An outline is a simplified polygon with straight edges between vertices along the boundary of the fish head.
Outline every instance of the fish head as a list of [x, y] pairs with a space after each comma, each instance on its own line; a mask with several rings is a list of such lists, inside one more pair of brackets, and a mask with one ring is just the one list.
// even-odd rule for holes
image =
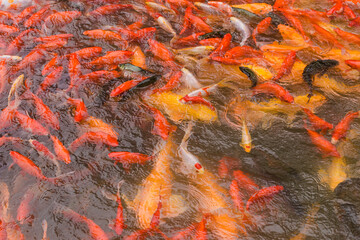
[[204, 173], [204, 169], [200, 163], [195, 163], [194, 166], [196, 170], [197, 173], [202, 174]]

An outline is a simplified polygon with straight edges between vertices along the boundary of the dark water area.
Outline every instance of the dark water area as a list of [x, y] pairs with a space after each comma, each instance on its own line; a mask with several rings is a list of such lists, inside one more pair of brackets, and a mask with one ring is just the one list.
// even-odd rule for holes
[[[155, 6], [143, 1], [70, 0], [66, 1], [14, 1], [14, 6], [3, 2], [0, 11], [0, 24], [16, 27], [17, 31], [0, 30], [0, 181], [0, 239], [127, 239], [137, 231], [140, 236], [131, 239], [169, 239], [190, 226], [195, 227], [180, 239], [360, 239], [360, 166], [358, 162], [360, 155], [360, 123], [357, 116], [348, 124], [345, 137], [332, 144], [333, 130], [323, 131], [316, 129], [303, 108], [310, 109], [316, 116], [336, 126], [347, 113], [359, 111], [359, 70], [347, 64], [346, 60], [360, 61], [360, 32], [357, 26], [349, 27], [349, 17], [342, 12], [325, 15], [333, 6], [332, 1], [302, 1], [293, 5], [287, 1], [223, 1], [224, 5], [241, 9], [231, 15], [214, 2], [172, 1], [154, 1]], [[231, 34], [231, 42], [213, 57], [224, 37], [202, 45], [200, 39], [185, 43], [180, 39], [206, 30], [203, 23], [217, 31]], [[305, 66], [318, 59], [335, 59], [338, 65], [312, 79], [313, 96], [309, 99], [309, 86], [302, 77]], [[288, 102], [268, 89], [258, 94], [247, 76], [239, 70], [239, 66], [247, 67], [258, 76], [258, 86], [271, 81], [288, 91], [295, 101]], [[42, 69], [56, 56], [63, 56], [55, 65], [63, 68], [61, 76], [45, 90], [39, 91], [46, 76]], [[73, 34], [62, 47], [39, 48], [41, 41], [36, 38], [60, 34]], [[208, 86], [217, 88], [200, 102], [184, 103], [179, 99], [194, 91]], [[296, 51], [296, 60], [290, 72], [277, 81], [273, 81], [290, 51]], [[122, 61], [111, 59], [100, 65], [92, 62], [114, 51], [130, 51], [132, 56]], [[247, 28], [250, 33], [244, 44], [253, 50], [232, 59], [225, 53], [241, 44]], [[59, 129], [50, 126], [43, 111], [42, 115], [37, 98], [41, 100], [59, 120]], [[28, 36], [19, 43], [15, 53], [7, 54], [15, 38], [31, 27], [40, 31], [34, 36]], [[67, 164], [61, 159], [51, 136], [55, 136], [69, 152], [71, 162]], [[83, 100], [88, 115], [76, 122], [77, 110], [68, 98]], [[251, 35], [265, 17], [271, 17], [273, 22], [269, 28], [255, 35], [256, 43]], [[26, 28], [27, 19], [46, 6], [50, 7], [35, 25]], [[29, 140], [35, 140], [46, 146], [55, 157], [55, 161], [38, 151]], [[101, 47], [101, 53], [85, 57], [73, 53], [87, 47]], [[120, 85], [141, 79], [141, 83], [134, 85], [117, 96], [111, 96], [113, 90]], [[47, 19], [54, 13], [78, 10], [79, 15], [73, 18]], [[181, 74], [177, 84], [166, 91], [157, 94], [152, 91], [164, 87], [175, 74]], [[118, 34], [118, 39], [111, 39], [103, 32], [95, 37], [83, 33], [96, 28]], [[131, 153], [131, 157], [122, 159], [117, 163], [108, 155], [115, 152]], [[20, 12], [31, 5], [36, 7], [23, 22], [18, 22]], [[43, 55], [19, 67], [37, 47]], [[347, 7], [360, 17], [358, 1], [346, 1]], [[119, 233], [109, 226], [116, 217], [124, 223]], [[28, 119], [34, 119], [49, 132], [35, 132], [35, 123]], [[314, 24], [326, 29], [333, 38], [317, 32]], [[246, 29], [240, 30], [232, 17], [242, 20]], [[356, 36], [336, 35], [336, 27]], [[139, 163], [137, 153], [152, 157]], [[312, 140], [306, 128], [321, 136]], [[326, 156], [320, 149], [325, 145], [332, 149]], [[113, 4], [131, 4], [115, 11]], [[312, 41], [306, 41], [296, 19], [302, 24], [304, 34]], [[91, 12], [103, 6], [110, 8], [99, 13]], [[180, 34], [186, 21], [190, 22], [187, 30]], [[166, 50], [156, 47], [152, 39], [164, 46]], [[105, 71], [95, 77], [87, 75], [97, 71]], [[22, 74], [25, 80], [17, 84], [15, 80]], [[89, 136], [89, 132], [102, 133], [100, 137]], [[119, 200], [124, 211], [119, 217]], [[28, 116], [26, 121], [21, 120], [21, 114]], [[276, 2], [285, 6], [275, 9]], [[319, 12], [306, 15], [310, 9]], [[167, 50], [173, 55], [166, 60]], [[159, 16], [164, 17], [167, 22], [160, 22]], [[150, 30], [145, 34], [138, 33], [144, 29]], [[117, 76], [106, 77], [110, 71]], [[153, 226], [157, 216], [160, 220]], [[14, 115], [5, 115], [8, 110]], [[237, 62], [248, 58], [253, 60]], [[130, 69], [124, 69], [125, 62]]]

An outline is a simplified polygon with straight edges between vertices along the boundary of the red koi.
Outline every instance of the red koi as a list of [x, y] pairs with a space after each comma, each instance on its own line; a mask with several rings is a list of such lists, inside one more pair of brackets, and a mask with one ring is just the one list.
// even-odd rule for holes
[[345, 115], [345, 116], [338, 124], [334, 129], [332, 136], [331, 141], [332, 144], [336, 144], [338, 141], [346, 136], [347, 131], [349, 128], [352, 121], [359, 116], [359, 112], [350, 112]]
[[38, 135], [49, 135], [49, 131], [45, 128], [37, 121], [36, 120], [31, 118], [28, 116], [21, 113], [17, 111], [15, 111], [15, 117], [18, 121], [21, 127], [25, 130], [33, 134]]
[[115, 44], [119, 47], [123, 49], [125, 49], [129, 46], [128, 45], [127, 41], [122, 38], [121, 35], [118, 34], [111, 31], [101, 30], [102, 29], [98, 29], [94, 30], [90, 30], [83, 32], [83, 34], [90, 37], [91, 38], [109, 41]]
[[211, 53], [209, 57], [213, 59], [215, 58], [213, 57], [224, 57], [224, 56], [226, 52], [229, 48], [231, 43], [232, 35], [229, 33], [227, 33], [223, 38], [221, 42], [219, 44], [217, 48]]
[[198, 32], [200, 33], [195, 33], [186, 37], [180, 38], [178, 39], [174, 42], [173, 43], [174, 46], [179, 47], [179, 46], [184, 47], [196, 46], [199, 42], [199, 37], [205, 34], [204, 32]]
[[178, 7], [187, 8], [191, 8], [195, 10], [197, 9], [190, 1], [186, 0], [164, 0], [168, 3], [174, 6]]
[[282, 13], [291, 24], [294, 27], [298, 30], [306, 42], [311, 43], [312, 43], [310, 39], [306, 34], [303, 28], [302, 23], [299, 19], [295, 17], [291, 14], [287, 13], [286, 11], [282, 11]]
[[[13, 122], [15, 115], [16, 110], [13, 107], [9, 106], [5, 108], [4, 108], [0, 114], [0, 128], [1, 130], [5, 128], [10, 127], [13, 123]], [[13, 104], [15, 102], [14, 100]]]
[[350, 43], [355, 44], [356, 44], [360, 45], [360, 36], [356, 34], [350, 33], [342, 30], [338, 28], [334, 29], [338, 36]]
[[171, 77], [166, 84], [166, 85], [159, 89], [156, 89], [152, 92], [155, 93], [160, 93], [164, 92], [169, 91], [175, 88], [179, 85], [181, 76], [182, 76], [182, 71], [177, 71], [179, 72], [173, 73], [175, 74], [171, 73], [172, 75]]
[[53, 143], [55, 153], [58, 159], [66, 163], [67, 164], [71, 163], [70, 153], [69, 152], [66, 148], [56, 136], [51, 135], [51, 139]]
[[102, 6], [88, 13], [88, 16], [96, 18], [101, 17], [106, 15], [110, 15], [115, 14], [121, 10], [126, 9], [133, 9], [133, 5], [127, 4], [110, 4], [112, 5], [108, 5]]
[[125, 222], [124, 224], [123, 207], [121, 201], [121, 199], [119, 191], [120, 186], [121, 182], [118, 184], [118, 188], [116, 197], [116, 201], [118, 205], [117, 210], [116, 219], [115, 217], [114, 223], [112, 227], [112, 228], [116, 233], [117, 235], [121, 235], [123, 231], [126, 227]]
[[44, 7], [37, 12], [32, 15], [32, 16], [25, 21], [24, 26], [28, 28], [33, 27], [35, 27], [41, 23], [41, 21], [51, 14], [53, 11], [54, 10], [50, 10], [50, 6], [48, 5]]
[[24, 171], [28, 174], [33, 176], [41, 180], [43, 180], [48, 181], [53, 183], [54, 182], [53, 180], [55, 179], [45, 177], [42, 172], [40, 168], [32, 161], [30, 159], [15, 151], [10, 151], [10, 155], [14, 162], [16, 164]]
[[0, 25], [0, 33], [3, 34], [10, 35], [18, 32], [19, 30], [19, 28], [12, 26], [1, 24]]
[[277, 81], [283, 77], [288, 75], [290, 74], [294, 64], [296, 60], [296, 51], [290, 51], [286, 58], [284, 60], [280, 68], [280, 69], [277, 74], [273, 79], [275, 81]]
[[238, 184], [236, 180], [232, 180], [232, 184], [231, 182], [229, 193], [231, 197], [236, 209], [240, 212], [242, 213], [244, 212], [243, 201]]
[[40, 42], [50, 42], [60, 40], [67, 40], [73, 37], [73, 34], [57, 34], [59, 35], [54, 35], [42, 37], [36, 38], [35, 41]]
[[30, 139], [29, 142], [36, 151], [41, 155], [48, 158], [54, 162], [56, 161], [56, 157], [55, 156], [45, 145], [41, 143], [36, 140], [32, 139]]
[[79, 60], [87, 60], [91, 59], [95, 57], [97, 57], [101, 54], [102, 50], [102, 48], [100, 47], [87, 47], [89, 48], [84, 48], [77, 51], [73, 52], [73, 54], [76, 54]]
[[105, 144], [109, 146], [114, 147], [118, 146], [118, 142], [116, 138], [115, 139], [112, 135], [99, 131], [95, 132], [87, 132], [82, 135], [78, 138], [73, 141], [68, 148], [69, 150], [73, 152], [82, 145], [87, 142], [89, 142], [93, 144]]
[[356, 17], [356, 18], [349, 22], [349, 26], [351, 27], [355, 26], [359, 26], [360, 24], [360, 17]]
[[44, 27], [48, 29], [60, 28], [70, 23], [75, 19], [80, 17], [81, 16], [81, 12], [77, 11], [63, 11], [65, 12], [60, 12], [54, 13], [47, 17], [44, 22], [43, 25], [43, 29]]
[[70, 78], [70, 83], [69, 88], [65, 91], [70, 91], [77, 83], [81, 75], [81, 65], [76, 54], [70, 54], [68, 70]]
[[279, 186], [272, 186], [260, 189], [260, 190], [251, 196], [247, 202], [246, 206], [246, 210], [249, 211], [251, 207], [255, 204], [259, 204], [265, 202], [265, 200], [269, 200], [273, 198], [272, 197], [285, 189], [281, 186], [277, 185]]
[[347, 18], [349, 20], [353, 20], [357, 18], [356, 14], [354, 12], [351, 8], [346, 5], [345, 4], [343, 8], [344, 14]]
[[159, 200], [157, 208], [153, 215], [151, 220], [150, 223], [150, 229], [153, 229], [158, 227], [160, 223], [160, 216], [162, 205], [161, 194], [159, 197]]
[[343, 10], [343, 1], [341, 0], [334, 0], [335, 4], [327, 13], [328, 16], [336, 14], [334, 13], [338, 14], [342, 12]]
[[22, 200], [17, 210], [17, 215], [16, 219], [20, 224], [24, 224], [26, 220], [26, 222], [32, 222], [31, 215], [30, 217], [31, 211], [31, 207], [30, 203], [33, 199], [34, 198], [34, 194], [31, 192], [31, 188], [29, 191], [27, 191]]
[[360, 70], [360, 60], [345, 60], [345, 63], [349, 66], [354, 69], [356, 69]]
[[153, 107], [147, 106], [149, 108], [153, 115], [155, 121], [154, 122], [154, 126], [151, 132], [152, 134], [160, 136], [163, 140], [167, 140], [170, 133], [174, 131], [175, 129], [167, 120], [161, 112], [157, 109]]
[[256, 50], [253, 48], [249, 46], [237, 46], [227, 51], [224, 56], [226, 57], [224, 58], [241, 59], [245, 57], [257, 57], [261, 58], [263, 55], [261, 51]]
[[126, 169], [129, 168], [129, 164], [133, 164], [135, 163], [140, 164], [144, 164], [153, 159], [153, 156], [149, 156], [144, 154], [139, 153], [125, 152], [112, 152], [108, 154], [109, 158], [115, 161], [114, 164], [121, 163]]
[[202, 220], [198, 225], [196, 228], [195, 236], [194, 239], [201, 240], [207, 240], [206, 222], [206, 217], [204, 216]]
[[40, 85], [40, 87], [37, 93], [41, 92], [39, 91], [44, 91], [50, 87], [52, 85], [53, 85], [58, 82], [58, 81], [61, 77], [63, 72], [63, 67], [59, 66], [48, 75]]
[[60, 126], [59, 125], [59, 120], [57, 116], [53, 113], [47, 105], [45, 105], [43, 101], [29, 90], [27, 90], [27, 92], [33, 99], [35, 103], [36, 111], [37, 114], [46, 124], [47, 125], [56, 130], [59, 130]]
[[0, 11], [0, 23], [5, 24], [15, 24], [16, 26], [16, 21], [14, 17], [10, 12], [4, 11]]
[[157, 29], [153, 27], [148, 27], [150, 28], [144, 28], [139, 30], [135, 32], [135, 36], [136, 36], [134, 40], [135, 40], [141, 43], [148, 41], [149, 39], [153, 39], [155, 38], [155, 34]]
[[149, 49], [154, 56], [164, 61], [173, 61], [174, 57], [173, 53], [172, 53], [161, 43], [157, 41], [152, 39], [148, 39]]
[[316, 132], [310, 130], [305, 127], [310, 137], [312, 142], [318, 149], [321, 153], [322, 153], [323, 157], [331, 156], [336, 157], [340, 157], [340, 155], [337, 150], [335, 146], [324, 137]]
[[76, 221], [84, 223], [88, 226], [90, 235], [92, 239], [101, 240], [108, 240], [108, 238], [105, 232], [92, 220], [76, 212], [71, 209], [66, 207], [59, 204], [58, 203], [55, 210], [61, 213], [66, 217]]
[[212, 46], [216, 48], [218, 47], [222, 40], [221, 38], [208, 38], [210, 39], [206, 39], [199, 41], [200, 45], [207, 46]]
[[133, 54], [133, 52], [129, 51], [111, 51], [113, 52], [109, 52], [105, 55], [94, 60], [95, 61], [90, 62], [90, 65], [98, 66], [99, 65], [114, 65], [122, 64], [130, 62], [131, 57]]
[[121, 76], [121, 73], [117, 71], [113, 71], [99, 70], [101, 71], [97, 71], [89, 73], [80, 77], [78, 87], [82, 84], [91, 83], [89, 82], [96, 83], [104, 83], [113, 79], [118, 78]]
[[35, 48], [36, 49], [43, 49], [49, 51], [53, 51], [60, 48], [64, 47], [67, 43], [69, 41], [62, 39], [61, 39], [54, 41], [50, 42], [46, 42], [42, 44], [37, 45]]
[[281, 100], [289, 103], [293, 103], [294, 101], [294, 99], [292, 95], [285, 89], [279, 85], [275, 83], [269, 82], [265, 82], [254, 87], [253, 90], [253, 94], [255, 95], [261, 93], [273, 95]]
[[324, 131], [328, 130], [333, 128], [333, 125], [320, 118], [317, 116], [311, 111], [309, 109], [303, 108], [304, 113], [308, 116], [309, 120], [310, 121], [312, 126], [316, 129], [318, 129]]
[[58, 67], [61, 62], [63, 58], [62, 56], [58, 56], [58, 54], [55, 54], [55, 58], [54, 56], [44, 67], [42, 71], [42, 76], [46, 76], [48, 74], [52, 72]]
[[127, 81], [119, 85], [119, 86], [112, 90], [111, 94], [110, 92], [110, 97], [114, 97], [118, 96], [131, 89], [137, 85], [147, 77], [143, 77], [142, 79], [135, 79]]
[[203, 32], [208, 33], [212, 32], [212, 28], [199, 17], [195, 16], [192, 12], [191, 8], [189, 7], [188, 7], [185, 12], [185, 20], [183, 21], [188, 21], [194, 28], [200, 32]]
[[9, 142], [10, 142], [15, 145], [22, 142], [22, 139], [20, 138], [7, 136], [5, 135], [1, 137], [0, 138], [0, 147]]
[[26, 42], [30, 42], [33, 41], [34, 38], [41, 34], [41, 33], [39, 30], [35, 29], [27, 29], [19, 34], [10, 44], [7, 48], [5, 52], [5, 54], [12, 55], [16, 55], [22, 48], [26, 43]]
[[20, 71], [24, 69], [25, 68], [31, 68], [36, 64], [43, 60], [46, 56], [45, 51], [41, 49], [34, 49], [21, 60], [14, 68], [16, 71]]
[[87, 109], [82, 99], [78, 99], [68, 98], [67, 101], [71, 104], [76, 107], [75, 112], [74, 118], [75, 122], [79, 122], [87, 118], [89, 115], [87, 111]]
[[35, 5], [31, 5], [33, 6], [30, 6], [26, 8], [16, 17], [17, 23], [17, 24], [21, 24], [22, 23], [31, 15], [35, 13], [37, 6]]
[[293, 4], [294, 4], [294, 0], [276, 0], [273, 6], [273, 9], [276, 10], [291, 8], [292, 8]]
[[256, 37], [256, 35], [265, 33], [270, 26], [271, 25], [271, 21], [272, 21], [271, 17], [266, 17], [268, 18], [263, 19], [256, 27], [253, 31], [252, 36], [254, 43], [257, 44]]
[[181, 103], [186, 104], [199, 104], [204, 105], [208, 107], [212, 110], [215, 111], [215, 107], [210, 103], [212, 102], [207, 101], [207, 100], [200, 96], [193, 96], [191, 97], [187, 95], [185, 96], [179, 100]]
[[235, 179], [238, 183], [238, 186], [240, 186], [246, 190], [246, 191], [251, 192], [257, 191], [257, 190], [261, 188], [247, 176], [241, 171], [239, 170], [237, 170], [233, 172], [233, 175]]
[[225, 159], [223, 157], [219, 162], [218, 170], [218, 174], [220, 178], [225, 178], [229, 176], [229, 168]]
[[121, 35], [121, 37], [127, 41], [132, 42], [130, 41], [135, 41], [137, 38], [137, 36], [135, 32], [128, 29], [124, 29], [126, 28], [112, 26], [111, 28], [110, 26], [108, 30], [114, 31]]
[[232, 16], [232, 9], [230, 5], [226, 3], [218, 1], [209, 1], [206, 3], [217, 8], [222, 12], [229, 16]]
[[334, 46], [339, 48], [344, 49], [344, 46], [328, 31], [318, 25], [313, 23], [312, 25], [316, 31], [321, 37], [325, 38], [325, 40], [329, 42], [334, 45]]

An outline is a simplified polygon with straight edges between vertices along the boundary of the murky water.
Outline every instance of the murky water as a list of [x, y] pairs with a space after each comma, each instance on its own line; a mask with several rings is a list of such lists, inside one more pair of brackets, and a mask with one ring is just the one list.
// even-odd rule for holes
[[[259, 84], [269, 81], [275, 76], [288, 52], [285, 47], [267, 51], [275, 40], [286, 46], [299, 46], [300, 38], [280, 31], [275, 25], [256, 37], [257, 44], [250, 37], [245, 44], [261, 52], [262, 57], [255, 62], [231, 65], [210, 58], [208, 52], [195, 55], [181, 53], [178, 49], [189, 47], [176, 43], [178, 39], [200, 31], [193, 25], [184, 34], [174, 38], [155, 21], [160, 12], [169, 22], [177, 34], [183, 29], [185, 7], [173, 7], [174, 10], [151, 10], [141, 1], [120, 1], [133, 6], [105, 14], [90, 14], [93, 9], [119, 1], [47, 1], [32, 3], [25, 3], [1, 9], [16, 17], [24, 9], [32, 4], [37, 7], [30, 16], [49, 4], [51, 11], [32, 27], [40, 30], [39, 34], [28, 37], [14, 55], [24, 58], [39, 44], [34, 38], [69, 33], [73, 35], [64, 46], [45, 51], [43, 56], [18, 69], [18, 63], [2, 62], [0, 108], [5, 109], [8, 105], [8, 96], [15, 79], [23, 73], [27, 83], [18, 84], [11, 99], [18, 101], [17, 111], [39, 121], [49, 130], [49, 134], [34, 134], [20, 124], [19, 119], [1, 116], [3, 123], [8, 119], [12, 123], [1, 129], [2, 137], [18, 137], [20, 142], [12, 143], [9, 139], [0, 146], [1, 233], [6, 229], [8, 239], [20, 239], [20, 231], [26, 239], [43, 239], [42, 222], [47, 220], [47, 239], [107, 239], [94, 236], [85, 220], [65, 214], [72, 210], [97, 224], [106, 234], [109, 239], [123, 239], [141, 229], [148, 229], [161, 199], [160, 223], [141, 237], [148, 239], [164, 239], [157, 229], [170, 238], [193, 224], [197, 229], [181, 239], [196, 239], [199, 233], [199, 222], [206, 216], [205, 230], [208, 239], [360, 239], [359, 164], [360, 150], [358, 118], [352, 122], [346, 136], [335, 145], [340, 158], [323, 156], [312, 142], [303, 123], [310, 124], [301, 108], [307, 108], [326, 121], [336, 126], [349, 111], [359, 111], [359, 72], [345, 64], [345, 60], [360, 60], [359, 43], [350, 43], [331, 32], [345, 47], [340, 49], [328, 40], [320, 38], [307, 18], [296, 15], [302, 22], [304, 31], [313, 42], [297, 50], [297, 60], [290, 74], [277, 82], [295, 97], [295, 103], [281, 101], [266, 94], [254, 95], [249, 78], [238, 69], [240, 65], [249, 67], [259, 78]], [[112, 90], [123, 83], [139, 76], [139, 73], [119, 69], [118, 64], [94, 66], [89, 62], [111, 51], [126, 50], [133, 51], [137, 45], [146, 56], [146, 71], [139, 72], [142, 77], [162, 76], [148, 86], [136, 87], [117, 97], [109, 97]], [[70, 150], [71, 164], [59, 161], [60, 169], [47, 157], [38, 153], [28, 140], [37, 140], [55, 153], [50, 135], [57, 137], [66, 148], [83, 134], [90, 131], [106, 131], [116, 131], [118, 146], [111, 147], [98, 140], [86, 141], [76, 149]], [[223, 80], [224, 84], [208, 97], [216, 111], [204, 105], [179, 103], [178, 99], [196, 89], [181, 83], [169, 92], [153, 94], [152, 90], [162, 88], [168, 80], [170, 72], [177, 72], [186, 67], [198, 80], [202, 87], [218, 83]], [[102, 53], [88, 60], [80, 59], [80, 76], [101, 70], [117, 71], [121, 75], [110, 80], [98, 78], [66, 91], [72, 82], [69, 54], [84, 48], [93, 46], [102, 47]], [[283, 190], [269, 198], [263, 197], [246, 210], [237, 209], [231, 194], [235, 172], [240, 170], [259, 187], [251, 190], [238, 178], [240, 202], [244, 209], [253, 194], [266, 187], [282, 186]], [[204, 10], [192, 11], [210, 26], [213, 30], [231, 32], [232, 42], [228, 49], [238, 46], [244, 36], [232, 25], [228, 14], [209, 14]], [[302, 79], [302, 71], [307, 64], [317, 59], [336, 59], [340, 64], [325, 74], [314, 78], [314, 96], [308, 101], [309, 86]], [[55, 55], [66, 56], [58, 65], [64, 69], [58, 81], [44, 91], [36, 93], [45, 77], [42, 73], [44, 67]], [[59, 131], [47, 126], [36, 109], [34, 101], [26, 92], [26, 86], [41, 99], [56, 114], [60, 124]], [[190, 172], [186, 170], [186, 160], [180, 158], [179, 147], [190, 122], [193, 124], [187, 150], [198, 158], [205, 172], [199, 174], [191, 163]], [[89, 116], [102, 121], [102, 128], [91, 126], [85, 120], [74, 122], [74, 108], [67, 102], [69, 97], [83, 100]], [[47, 178], [57, 178], [57, 185], [30, 175], [28, 166], [12, 165], [11, 151], [15, 151], [31, 160]], [[88, 30], [100, 29], [116, 31], [112, 26], [124, 30], [117, 32], [129, 43], [128, 47], [119, 47], [119, 42], [93, 38], [82, 34]], [[143, 164], [117, 164], [107, 155], [112, 152], [140, 153], [155, 157]], [[165, 140], [154, 132], [154, 114], [149, 106], [157, 108], [176, 129]], [[19, 28], [15, 33], [1, 32], [1, 55], [5, 55], [11, 41], [28, 28], [2, 14], [1, 23]], [[118, 203], [108, 196], [116, 195], [118, 182], [123, 182], [119, 190], [126, 227], [119, 236], [109, 227], [109, 223], [116, 218]], [[57, 11], [78, 11], [82, 14], [62, 26], [43, 25], [46, 17]], [[332, 29], [336, 26], [355, 34], [360, 32], [357, 27], [347, 27], [348, 19], [340, 14], [333, 17], [323, 17], [318, 24], [327, 29]], [[173, 66], [151, 51], [148, 40], [154, 38], [175, 53]], [[289, 9], [310, 9], [325, 12], [334, 5], [330, 2], [302, 1]], [[250, 153], [241, 146], [243, 119], [252, 138]], [[157, 31], [135, 41], [127, 33], [154, 26]], [[258, 21], [233, 14], [246, 22], [252, 32]], [[24, 222], [16, 218], [23, 203], [27, 205]], [[227, 166], [228, 172], [224, 177], [219, 169], [222, 161]], [[243, 1], [223, 1], [231, 5], [241, 5]], [[264, 9], [271, 8], [273, 1], [266, 1]], [[323, 135], [330, 142], [332, 130]], [[359, 15], [358, 6], [348, 5]], [[142, 22], [139, 26], [127, 27], [136, 22]], [[133, 63], [138, 56], [126, 61]], [[172, 6], [166, 0], [165, 7]], [[189, 46], [199, 46], [198, 42]], [[8, 196], [9, 205], [5, 204]]]

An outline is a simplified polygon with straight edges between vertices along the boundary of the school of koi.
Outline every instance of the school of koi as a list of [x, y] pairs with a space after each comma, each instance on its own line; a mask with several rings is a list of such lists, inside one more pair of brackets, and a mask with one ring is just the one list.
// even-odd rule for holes
[[[28, 7], [15, 3], [0, 11], [0, 91], [3, 109], [0, 114], [0, 147], [6, 149], [5, 165], [12, 165], [41, 182], [60, 188], [91, 175], [102, 174], [94, 169], [98, 160], [89, 158], [84, 171], [70, 170], [81, 149], [96, 146], [95, 151], [108, 151], [107, 158], [115, 164], [121, 163], [126, 172], [132, 171], [132, 165], [153, 164], [152, 170], [143, 182], [132, 202], [119, 190], [126, 180], [119, 181], [116, 195], [103, 190], [104, 197], [115, 201], [117, 205], [115, 221], [106, 229], [87, 217], [56, 201], [52, 204], [53, 214], [86, 225], [90, 239], [145, 239], [150, 236], [159, 239], [231, 239], [248, 238], [247, 227], [255, 224], [254, 209], [265, 208], [274, 197], [281, 198], [284, 187], [280, 185], [260, 186], [238, 168], [237, 160], [226, 156], [220, 160], [218, 173], [214, 174], [204, 168], [205, 159], [201, 159], [188, 150], [188, 143], [196, 122], [210, 123], [218, 121], [242, 132], [240, 147], [249, 155], [253, 147], [250, 131], [269, 112], [302, 114], [305, 129], [312, 143], [324, 158], [332, 159], [334, 168], [325, 174], [324, 180], [333, 191], [347, 177], [342, 169], [344, 153], [337, 148], [345, 138], [352, 123], [360, 115], [358, 110], [348, 112], [340, 122], [331, 124], [314, 113], [329, 93], [350, 94], [358, 92], [360, 85], [347, 85], [332, 77], [336, 75], [358, 80], [360, 68], [360, 35], [355, 34], [360, 24], [360, 0], [331, 0], [326, 4], [329, 8], [316, 10], [300, 7], [294, 0], [259, 1], [241, 0], [208, 1], [174, 0], [132, 1], [98, 0], [67, 0], [41, 3], [37, 1]], [[93, 116], [94, 110], [88, 111], [87, 106], [100, 109], [109, 102], [115, 103], [113, 111], [130, 101], [136, 102], [140, 116], [153, 125], [145, 124], [151, 134], [158, 137], [151, 154], [117, 150], [122, 136], [117, 131], [118, 126], [111, 121]], [[32, 187], [24, 194], [15, 216], [7, 209], [11, 191], [6, 183], [1, 182], [0, 239], [27, 239], [21, 230], [23, 225], [31, 221], [32, 205], [40, 195], [35, 194]], [[193, 196], [199, 198], [198, 221], [184, 229], [177, 230], [169, 236], [162, 231], [162, 218], [180, 215], [186, 207], [184, 196], [173, 194], [171, 188], [175, 173], [189, 177]], [[226, 68], [235, 76], [211, 81], [198, 80], [192, 67], [195, 63], [215, 69]], [[125, 236], [126, 220], [123, 207], [124, 202], [129, 215], [135, 212], [138, 229]], [[77, 138], [71, 142], [63, 129], [70, 124], [76, 130]], [[231, 91], [223, 105], [209, 99], [218, 97], [225, 91]], [[52, 173], [39, 167], [39, 161], [50, 160]], [[42, 219], [43, 239], [47, 239], [47, 219]], [[180, 145], [175, 144], [174, 136], [185, 131]], [[231, 180], [227, 189], [217, 184], [220, 179]], [[29, 159], [29, 150], [35, 150], [40, 159]], [[309, 214], [313, 219], [319, 209], [314, 207]], [[305, 239], [305, 233], [300, 233], [292, 239]], [[179, 165], [179, 169], [173, 169], [172, 161]]]

